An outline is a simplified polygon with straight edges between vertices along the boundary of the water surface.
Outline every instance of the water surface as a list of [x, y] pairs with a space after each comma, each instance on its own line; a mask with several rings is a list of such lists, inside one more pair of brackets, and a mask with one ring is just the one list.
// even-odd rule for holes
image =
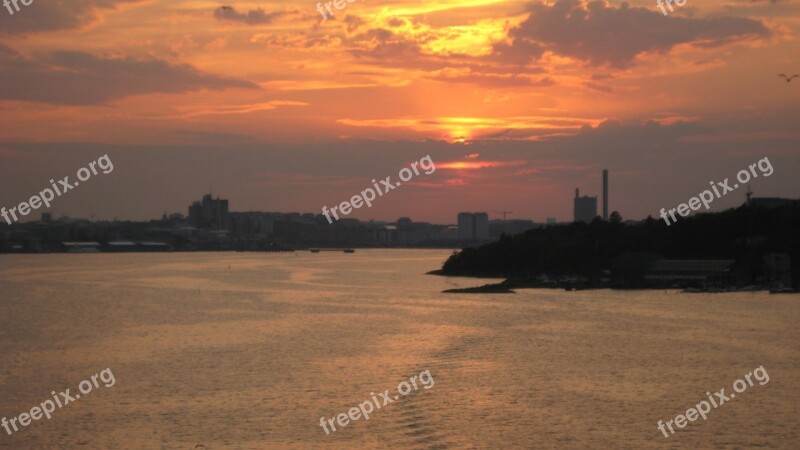
[[[97, 390], [10, 436], [0, 429], [0, 448], [139, 448], [192, 449], [200, 443], [209, 449], [316, 448], [797, 448], [799, 436], [800, 334], [800, 296], [757, 293], [683, 294], [673, 291], [591, 291], [521, 290], [516, 294], [441, 294], [442, 289], [480, 285], [491, 281], [423, 275], [440, 267], [450, 252], [438, 250], [357, 250], [355, 254], [332, 253], [264, 254], [244, 253], [41, 255], [0, 255], [0, 416], [13, 417], [50, 398], [50, 391], [75, 390], [79, 381], [110, 367], [117, 384]], [[705, 391], [718, 391], [762, 364], [770, 375], [769, 384], [752, 388], [666, 440], [656, 427], [657, 421], [672, 419], [705, 398]], [[319, 425], [320, 416], [334, 416], [428, 368], [434, 377], [435, 387], [409, 395], [327, 436]]]

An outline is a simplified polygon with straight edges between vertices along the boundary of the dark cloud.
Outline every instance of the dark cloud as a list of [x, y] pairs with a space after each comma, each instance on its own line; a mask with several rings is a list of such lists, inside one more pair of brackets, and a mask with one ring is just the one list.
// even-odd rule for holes
[[632, 7], [623, 2], [617, 9], [603, 1], [560, 0], [551, 5], [534, 4], [529, 7], [530, 15], [526, 20], [509, 32], [510, 44], [500, 44], [495, 47], [496, 56], [508, 62], [516, 63], [536, 60], [544, 50], [586, 61], [595, 66], [628, 67], [634, 64], [637, 56], [646, 53], [665, 53], [680, 44], [689, 43], [699, 47], [714, 47], [756, 37], [768, 37], [771, 33], [761, 22], [744, 18], [732, 17], [688, 18], [673, 16], [666, 17], [658, 10]]
[[532, 61], [538, 60], [541, 57], [545, 50], [541, 45], [524, 37], [516, 37], [511, 45], [504, 42], [496, 43], [493, 47], [492, 58], [511, 64], [521, 65], [525, 65]]
[[79, 105], [98, 104], [132, 95], [154, 93], [176, 93], [202, 89], [257, 88], [254, 84], [204, 73], [187, 64], [173, 65], [165, 61], [156, 59], [111, 58], [96, 56], [85, 52], [58, 51], [49, 54], [41, 60], [29, 59], [11, 49], [0, 44], [0, 92], [0, 99], [32, 101], [59, 104]]
[[233, 6], [223, 6], [215, 10], [214, 17], [219, 20], [235, 21], [253, 25], [269, 24], [276, 18], [285, 14], [285, 12], [280, 11], [267, 14], [263, 9], [259, 8], [251, 10], [246, 13], [238, 13]]
[[[113, 9], [120, 5], [141, 2], [146, 0], [48, 0], [36, 2], [10, 17], [4, 17], [0, 34], [21, 34], [80, 28], [94, 21], [101, 10], [106, 9]], [[7, 12], [3, 7], [3, 13], [5, 16]]]
[[[347, 31], [351, 33], [366, 23], [366, 21], [358, 16], [350, 14], [345, 17], [344, 21], [347, 25]], [[400, 19], [392, 19], [392, 21], [398, 20]], [[390, 25], [392, 23], [390, 20]]]
[[358, 58], [366, 60], [376, 65], [391, 67], [400, 67], [412, 69], [438, 70], [447, 66], [447, 61], [435, 55], [427, 55], [423, 53], [418, 43], [386, 29], [380, 28], [372, 28], [347, 40], [350, 53]]

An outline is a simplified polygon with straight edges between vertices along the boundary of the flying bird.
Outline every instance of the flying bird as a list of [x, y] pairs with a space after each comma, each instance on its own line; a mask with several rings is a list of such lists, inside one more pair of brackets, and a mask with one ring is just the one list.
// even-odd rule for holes
[[795, 74], [791, 76], [787, 76], [786, 74], [779, 74], [779, 76], [784, 78], [785, 80], [786, 78], [787, 83], [790, 83], [792, 79], [796, 78], [796, 77], [800, 76], [800, 74]]

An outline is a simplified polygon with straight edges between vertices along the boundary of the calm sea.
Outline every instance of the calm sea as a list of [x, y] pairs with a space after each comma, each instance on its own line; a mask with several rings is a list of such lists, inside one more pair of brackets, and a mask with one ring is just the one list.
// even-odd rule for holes
[[[522, 290], [515, 294], [441, 294], [443, 289], [484, 284], [490, 281], [429, 276], [424, 272], [439, 268], [450, 252], [438, 250], [357, 250], [355, 254], [331, 253], [264, 254], [246, 253], [38, 255], [0, 255], [0, 417], [13, 418], [70, 387], [74, 396], [79, 382], [109, 367], [117, 381], [113, 387], [101, 387], [10, 436], [0, 427], [0, 448], [17, 449], [171, 449], [354, 448], [482, 449], [533, 448], [798, 448], [800, 441], [800, 296], [758, 293], [684, 294], [673, 291], [642, 292]], [[762, 365], [770, 375], [769, 384], [754, 386], [667, 439], [657, 430], [657, 421], [674, 418], [718, 390]], [[431, 370], [435, 386], [408, 395], [326, 436], [319, 417], [333, 417], [370, 398], [425, 370]]]

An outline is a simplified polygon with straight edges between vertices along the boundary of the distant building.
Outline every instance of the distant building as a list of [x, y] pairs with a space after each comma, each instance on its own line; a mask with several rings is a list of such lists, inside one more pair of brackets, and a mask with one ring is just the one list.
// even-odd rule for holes
[[579, 197], [579, 191], [576, 187], [574, 203], [574, 222], [580, 222], [591, 223], [597, 216], [597, 197], [591, 197], [587, 196]]
[[557, 223], [557, 219], [555, 218], [546, 218], [546, 224], [549, 225], [554, 225]]
[[160, 242], [142, 241], [143, 242], [138, 242], [138, 244], [140, 251], [144, 251], [159, 252], [167, 251], [170, 249], [168, 244]]
[[464, 240], [470, 240], [474, 239], [474, 224], [473, 213], [463, 212], [458, 214], [458, 233], [459, 239]]
[[63, 242], [62, 244], [68, 253], [99, 253], [101, 250], [101, 245], [97, 242]]
[[677, 283], [681, 285], [726, 286], [731, 280], [731, 269], [735, 260], [660, 260], [652, 263], [645, 272], [644, 277], [645, 283], [660, 285], [671, 285]]
[[112, 252], [134, 252], [139, 250], [138, 246], [135, 242], [129, 241], [112, 241], [107, 243], [105, 247], [105, 251]]
[[396, 225], [398, 230], [404, 230], [402, 231], [410, 230], [412, 227], [412, 220], [408, 217], [402, 217], [397, 220]]
[[207, 229], [216, 231], [221, 230], [229, 230], [228, 200], [218, 199], [212, 199], [211, 194], [206, 194], [201, 201], [194, 202], [189, 208], [189, 224], [193, 227], [200, 229]]
[[387, 225], [382, 227], [381, 227], [376, 230], [376, 238], [378, 242], [385, 245], [392, 244], [397, 241], [398, 237], [397, 226], [393, 225]]
[[51, 223], [52, 221], [52, 214], [50, 213], [42, 213], [41, 216], [41, 222], [44, 223]]
[[603, 170], [603, 197], [602, 201], [603, 205], [603, 221], [609, 221], [608, 204], [608, 170]]
[[489, 239], [489, 223], [488, 214], [485, 212], [479, 212], [473, 213], [463, 212], [458, 214], [458, 232], [460, 240], [471, 241], [483, 241]]
[[272, 214], [260, 212], [234, 212], [229, 214], [229, 229], [233, 234], [241, 236], [268, 236], [274, 234], [274, 218]]
[[718, 286], [726, 286], [735, 280], [734, 267], [734, 260], [668, 260], [657, 254], [650, 252], [627, 252], [611, 260], [611, 275], [613, 284], [618, 287], [676, 287], [701, 286], [705, 287]]

